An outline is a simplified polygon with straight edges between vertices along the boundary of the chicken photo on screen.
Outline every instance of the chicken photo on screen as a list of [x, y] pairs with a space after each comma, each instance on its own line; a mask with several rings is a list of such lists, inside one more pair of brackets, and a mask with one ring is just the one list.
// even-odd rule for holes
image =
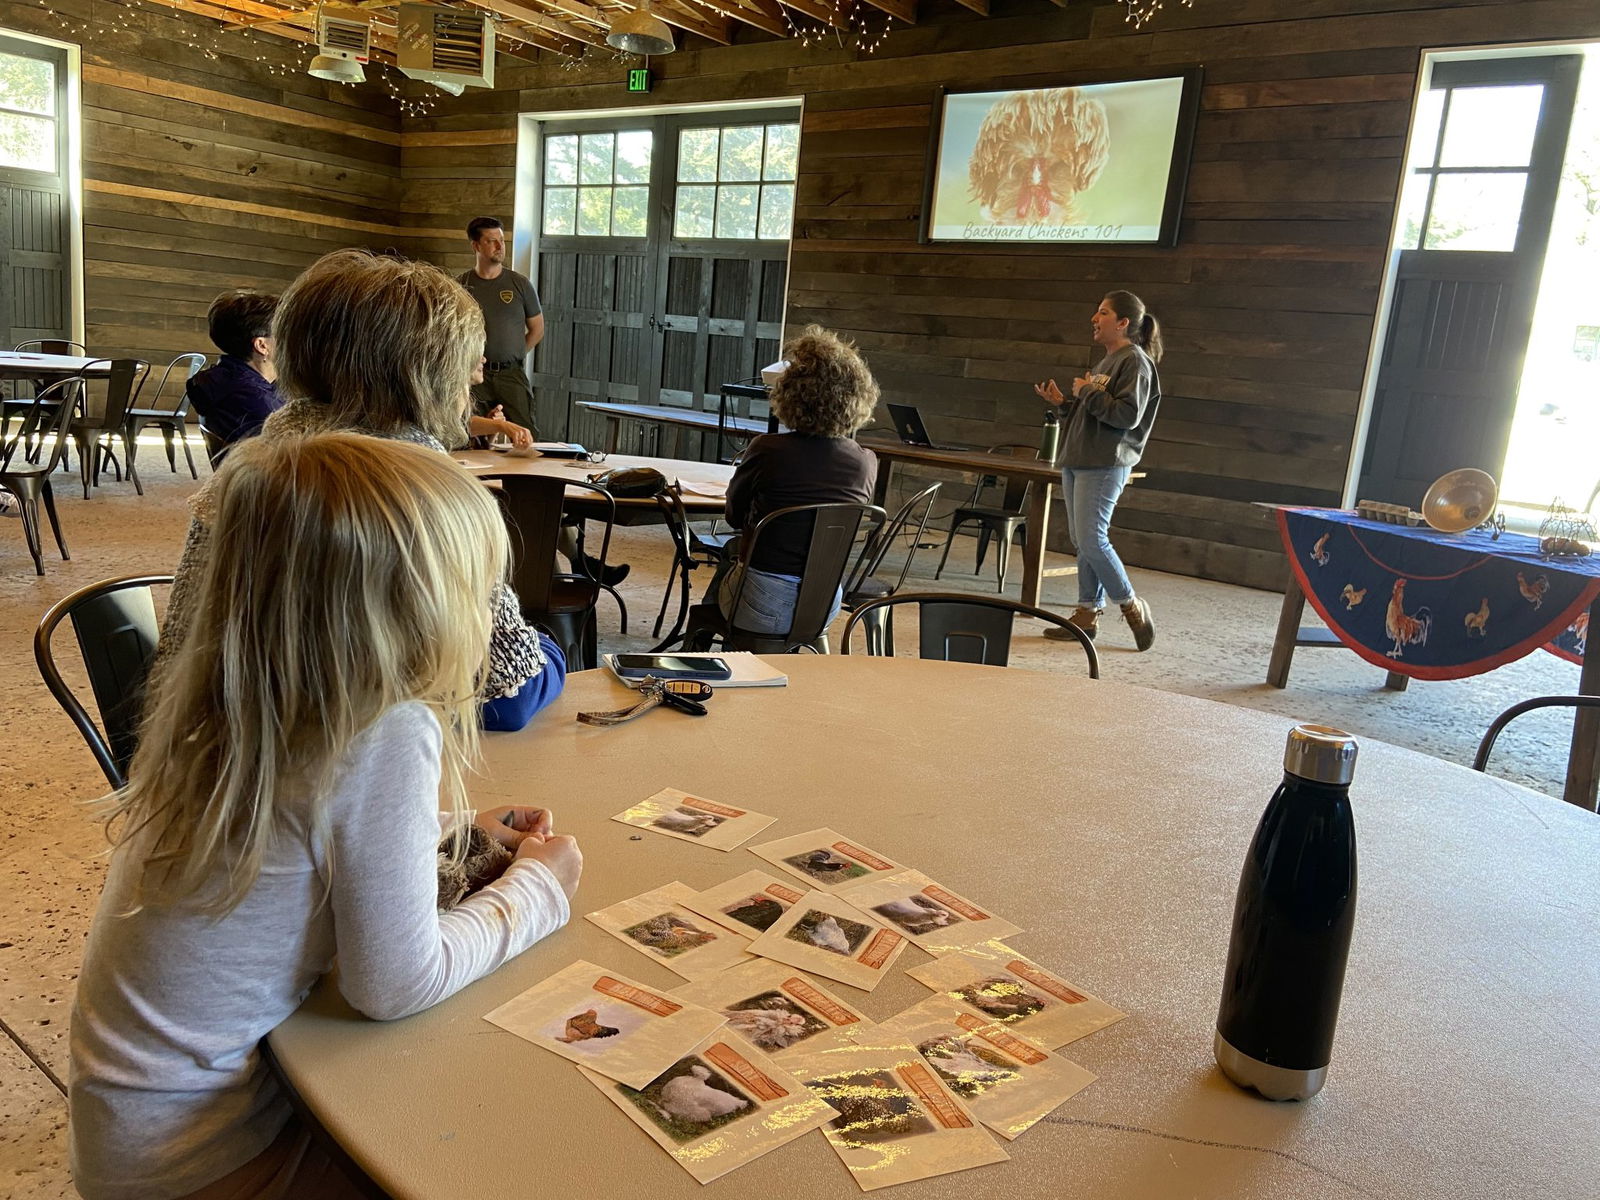
[[986, 219], [1001, 224], [1039, 222], [1062, 223], [1075, 217], [1075, 198], [1094, 184], [1108, 163], [1111, 151], [1107, 113], [1102, 103], [1071, 87], [1009, 93], [994, 103], [983, 120], [968, 166], [970, 192]]

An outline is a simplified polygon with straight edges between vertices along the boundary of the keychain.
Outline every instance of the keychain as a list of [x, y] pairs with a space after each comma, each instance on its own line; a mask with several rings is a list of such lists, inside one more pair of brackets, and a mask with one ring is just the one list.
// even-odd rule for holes
[[639, 702], [626, 708], [603, 712], [578, 713], [577, 720], [582, 723], [599, 726], [616, 725], [633, 719], [663, 704], [693, 716], [707, 715], [705, 704], [715, 692], [707, 683], [691, 680], [663, 680], [647, 675], [634, 686], [644, 696]]

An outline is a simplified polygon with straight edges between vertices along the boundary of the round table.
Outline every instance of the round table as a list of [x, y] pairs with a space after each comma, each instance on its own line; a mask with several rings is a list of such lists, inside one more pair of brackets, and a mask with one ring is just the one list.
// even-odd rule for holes
[[[565, 1061], [482, 1020], [484, 1014], [576, 959], [587, 958], [662, 989], [679, 980], [580, 916], [675, 879], [703, 889], [764, 863], [743, 849], [728, 854], [632, 829], [608, 818], [667, 785], [779, 817], [758, 842], [826, 825], [917, 868], [1026, 928], [1011, 945], [1130, 1014], [1124, 1021], [1061, 1049], [1100, 1079], [1010, 1146], [1011, 1162], [903, 1186], [906, 1197], [1260, 1197], [1593, 1197], [1600, 1169], [1600, 1095], [1588, 1064], [1600, 1024], [1600, 819], [1547, 797], [1383, 743], [1363, 744], [1354, 790], [1362, 889], [1329, 1085], [1307, 1104], [1272, 1104], [1232, 1087], [1213, 1066], [1210, 1046], [1239, 868], [1259, 814], [1280, 777], [1286, 720], [1268, 714], [1105, 681], [1009, 669], [859, 657], [786, 656], [787, 688], [721, 692], [704, 719], [663, 710], [613, 729], [577, 725], [577, 710], [618, 707], [628, 694], [602, 671], [571, 676], [565, 697], [521, 734], [488, 735], [480, 801], [546, 804], [583, 845], [587, 865], [571, 925], [431, 1011], [387, 1025], [358, 1018], [326, 982], [271, 1038], [276, 1056], [306, 1104], [372, 1177], [397, 1198], [621, 1196], [850, 1197], [858, 1189], [821, 1135], [810, 1134], [702, 1189]], [[900, 971], [872, 994], [836, 986], [871, 1018], [884, 1019], [930, 994]], [[899, 967], [929, 961], [912, 946]]]

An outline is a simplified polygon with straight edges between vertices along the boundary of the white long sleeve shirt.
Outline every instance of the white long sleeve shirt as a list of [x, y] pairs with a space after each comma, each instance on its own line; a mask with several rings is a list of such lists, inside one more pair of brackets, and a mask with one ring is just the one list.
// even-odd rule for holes
[[499, 880], [445, 914], [437, 913], [438, 794], [442, 740], [439, 724], [426, 706], [412, 702], [390, 709], [354, 743], [329, 800], [332, 834], [326, 847], [316, 844], [304, 806], [289, 815], [292, 830], [270, 849], [259, 878], [241, 904], [221, 919], [171, 907], [148, 907], [126, 917], [142, 858], [137, 838], [116, 850], [89, 939], [72, 1017], [70, 1094], [74, 1183], [87, 1200], [167, 1200], [192, 1192], [249, 1161], [268, 1147], [289, 1117], [288, 1103], [257, 1052], [258, 1041], [295, 1011], [315, 982], [338, 960], [340, 991], [357, 1010], [376, 1019], [396, 1019], [426, 1009], [499, 966], [570, 919], [565, 894], [547, 867], [518, 859]]

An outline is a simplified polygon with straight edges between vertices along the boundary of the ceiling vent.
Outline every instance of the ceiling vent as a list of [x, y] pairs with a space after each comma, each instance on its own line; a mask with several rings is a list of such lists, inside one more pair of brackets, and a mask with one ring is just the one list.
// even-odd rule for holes
[[487, 14], [420, 4], [400, 4], [398, 12], [397, 41], [398, 47], [397, 66], [408, 77], [430, 83], [490, 87], [494, 86], [494, 36], [492, 18]]
[[358, 10], [325, 9], [318, 15], [317, 32], [319, 55], [348, 59], [361, 63], [369, 62], [371, 25], [366, 15]]

